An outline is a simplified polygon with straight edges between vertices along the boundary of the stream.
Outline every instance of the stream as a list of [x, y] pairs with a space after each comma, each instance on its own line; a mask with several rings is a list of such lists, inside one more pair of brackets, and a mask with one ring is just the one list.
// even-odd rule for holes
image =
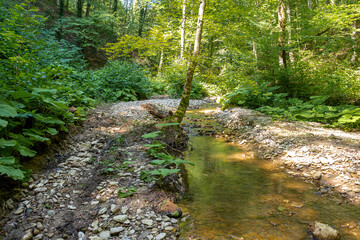
[[360, 230], [358, 226], [360, 219], [360, 209], [352, 205], [343, 203], [340, 196], [320, 191], [313, 185], [297, 179], [289, 177], [278, 169], [272, 162], [254, 158], [255, 153], [242, 149], [239, 145], [227, 143], [214, 137], [208, 136], [194, 136], [190, 138], [190, 149], [185, 160], [193, 162], [195, 166], [187, 166], [189, 189], [187, 197], [181, 202], [181, 206], [190, 217], [182, 225], [180, 239], [282, 239], [290, 240], [311, 239], [307, 231], [308, 226], [311, 222], [316, 221], [328, 224], [339, 230], [343, 239], [360, 239]]

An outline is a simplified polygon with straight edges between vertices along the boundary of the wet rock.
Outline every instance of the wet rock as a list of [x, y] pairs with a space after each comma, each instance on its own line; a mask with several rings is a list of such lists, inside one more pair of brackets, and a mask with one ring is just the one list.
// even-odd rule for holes
[[156, 240], [160, 240], [165, 238], [166, 237], [166, 233], [162, 233], [158, 234], [155, 238]]
[[312, 177], [316, 180], [320, 180], [322, 176], [322, 173], [320, 171], [316, 171], [318, 172], [313, 173]]
[[323, 240], [339, 240], [340, 238], [340, 234], [337, 230], [326, 224], [318, 222], [315, 222], [310, 225], [308, 231], [309, 229], [310, 234], [316, 239]]
[[123, 223], [128, 219], [128, 216], [126, 215], [116, 215], [118, 216], [114, 216], [114, 221], [118, 222]]
[[180, 207], [179, 207], [175, 204], [170, 201], [171, 200], [165, 199], [160, 205], [160, 211], [171, 217], [178, 218], [180, 218], [182, 215], [182, 211]]

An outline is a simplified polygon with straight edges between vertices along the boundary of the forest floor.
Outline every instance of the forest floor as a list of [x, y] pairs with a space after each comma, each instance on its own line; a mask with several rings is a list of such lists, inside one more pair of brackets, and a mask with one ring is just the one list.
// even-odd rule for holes
[[[4, 202], [3, 207], [10, 211], [0, 219], [0, 239], [131, 239], [177, 239], [179, 231], [179, 224], [182, 219], [168, 217], [168, 213], [176, 207], [173, 203], [177, 198], [176, 192], [184, 191], [183, 186], [167, 191], [160, 190], [154, 182], [145, 182], [140, 179], [140, 171], [154, 168], [144, 146], [149, 142], [140, 135], [159, 130], [153, 124], [159, 121], [140, 106], [144, 103], [153, 103], [167, 110], [177, 107], [179, 100], [167, 99], [153, 99], [151, 100], [113, 104], [99, 107], [93, 110], [81, 129], [74, 134], [70, 134], [60, 154], [54, 154], [47, 167], [32, 176], [28, 185], [24, 185], [16, 196]], [[334, 191], [340, 192], [344, 198], [356, 204], [360, 204], [360, 133], [355, 132], [349, 133], [340, 130], [324, 128], [320, 123], [273, 121], [268, 117], [251, 110], [236, 108], [229, 110], [205, 110], [205, 114], [226, 127], [221, 133], [212, 133], [255, 150], [260, 157], [271, 160], [289, 174], [312, 182], [319, 187], [320, 194], [330, 194]], [[173, 147], [175, 152], [186, 149], [186, 137], [176, 145], [170, 137], [164, 141]], [[131, 189], [132, 186], [136, 191], [133, 196], [119, 199], [118, 188]], [[204, 100], [192, 100], [189, 109], [199, 108], [209, 102]]]

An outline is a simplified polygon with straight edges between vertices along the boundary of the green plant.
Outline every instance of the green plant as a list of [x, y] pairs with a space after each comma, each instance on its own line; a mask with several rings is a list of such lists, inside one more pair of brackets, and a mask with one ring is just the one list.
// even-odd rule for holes
[[126, 189], [125, 187], [120, 188], [116, 189], [118, 190], [118, 196], [121, 198], [123, 198], [134, 195], [137, 191], [136, 190], [133, 186], [130, 186], [130, 187]]
[[[141, 179], [148, 182], [154, 180], [160, 185], [162, 180], [166, 177], [174, 174], [180, 172], [179, 165], [182, 164], [186, 164], [195, 165], [191, 162], [185, 161], [179, 158], [175, 158], [166, 151], [166, 144], [163, 142], [155, 139], [164, 131], [158, 131], [149, 133], [142, 136], [143, 138], [148, 139], [154, 139], [153, 143], [144, 145], [149, 148], [148, 151], [150, 155], [154, 158], [150, 163], [155, 166], [161, 167], [150, 171], [141, 171]], [[180, 123], [166, 123], [162, 124], [155, 125], [161, 127], [177, 126]]]

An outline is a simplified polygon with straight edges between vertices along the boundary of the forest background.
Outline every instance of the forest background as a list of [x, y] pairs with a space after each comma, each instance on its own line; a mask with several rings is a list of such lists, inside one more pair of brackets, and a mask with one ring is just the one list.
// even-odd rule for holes
[[[144, 99], [150, 96], [167, 94], [179, 98], [182, 93], [188, 65], [192, 58], [196, 28], [199, 0], [72, 0], [0, 1], [0, 174], [16, 180], [26, 180], [30, 173], [20, 163], [36, 155], [37, 151], [57, 140], [58, 133], [67, 132], [70, 125], [82, 122], [88, 109], [101, 102], [130, 101]], [[206, 6], [200, 55], [196, 58], [197, 66], [191, 92], [191, 98], [214, 97], [225, 108], [232, 106], [242, 106], [255, 109], [279, 119], [316, 121], [335, 127], [352, 130], [360, 127], [360, 80], [360, 42], [360, 6], [357, 0], [230, 0], [218, 1], [208, 0]]]

